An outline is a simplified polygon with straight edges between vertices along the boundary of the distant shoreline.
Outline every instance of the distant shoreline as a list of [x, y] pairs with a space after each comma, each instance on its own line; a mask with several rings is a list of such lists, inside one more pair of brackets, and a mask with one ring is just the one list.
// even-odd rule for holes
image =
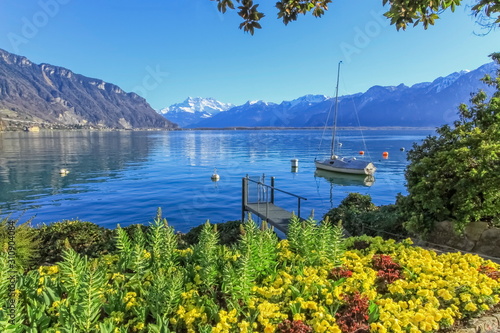
[[[179, 128], [175, 130], [182, 131], [210, 130], [317, 130], [324, 129], [325, 127], [234, 127], [214, 128], [208, 128]], [[394, 126], [384, 126], [380, 127], [337, 127], [338, 130], [434, 130], [439, 126], [433, 127], [416, 127]], [[328, 129], [332, 129], [334, 127], [326, 127]]]
[[[35, 131], [31, 131], [26, 128], [27, 127], [17, 128], [0, 129], [0, 133], [15, 132], [38, 132], [61, 131], [137, 131], [209, 131], [220, 130], [224, 131], [239, 130], [322, 130], [326, 127], [243, 127], [239, 126], [239, 127], [209, 128], [171, 128], [167, 129], [161, 128], [145, 128], [129, 129], [107, 128], [96, 128], [92, 127], [84, 128], [66, 128], [62, 127], [58, 128], [51, 128], [41, 127]], [[337, 127], [338, 130], [363, 130], [367, 131], [374, 130], [434, 130], [438, 127], [416, 127], [394, 126], [383, 126], [379, 127]], [[332, 130], [331, 126], [325, 129]]]

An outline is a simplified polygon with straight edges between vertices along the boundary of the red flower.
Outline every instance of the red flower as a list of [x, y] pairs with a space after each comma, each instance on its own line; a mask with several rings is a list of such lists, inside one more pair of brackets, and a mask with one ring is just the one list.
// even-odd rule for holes
[[369, 319], [368, 312], [369, 304], [367, 296], [361, 296], [359, 292], [356, 292], [352, 295], [344, 295], [343, 298], [346, 304], [342, 306], [336, 314], [337, 324], [343, 333], [369, 333], [368, 317]]
[[401, 272], [402, 267], [397, 263], [393, 261], [389, 255], [379, 254], [381, 255], [374, 255], [372, 261], [373, 267], [378, 271], [377, 276], [379, 276], [384, 282], [388, 284], [392, 283], [397, 280], [403, 278]]
[[346, 278], [351, 277], [353, 272], [345, 268], [341, 267], [336, 267], [330, 271], [327, 279], [338, 280], [342, 278]]
[[484, 265], [481, 265], [478, 269], [479, 272], [484, 274], [492, 279], [496, 280], [500, 280], [500, 271], [495, 270], [493, 267]]
[[305, 324], [300, 320], [297, 320], [291, 321], [287, 319], [278, 325], [278, 332], [283, 333], [308, 333], [312, 332], [312, 328], [309, 326]]

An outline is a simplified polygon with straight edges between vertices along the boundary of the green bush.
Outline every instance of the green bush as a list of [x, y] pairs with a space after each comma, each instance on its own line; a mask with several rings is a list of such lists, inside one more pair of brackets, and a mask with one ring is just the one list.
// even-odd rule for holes
[[333, 224], [341, 221], [345, 230], [354, 235], [359, 235], [363, 233], [359, 219], [360, 215], [367, 212], [376, 210], [377, 208], [372, 202], [370, 196], [357, 193], [350, 193], [347, 197], [342, 200], [338, 207], [332, 209], [324, 215], [323, 220], [328, 218]]
[[[241, 221], [235, 220], [217, 224], [217, 230], [219, 233], [219, 244], [224, 245], [231, 245], [237, 242], [241, 235]], [[181, 248], [185, 248], [198, 243], [200, 234], [204, 226], [204, 224], [198, 226], [191, 229], [185, 234], [179, 234], [179, 243]]]
[[[19, 220], [10, 220], [8, 216], [0, 221], [0, 248], [1, 252], [7, 252], [9, 249], [9, 244], [10, 233], [14, 234], [15, 261], [19, 268], [26, 269], [36, 262], [38, 257], [38, 248], [39, 242], [36, 237], [37, 236], [35, 230], [30, 226], [31, 220], [30, 218], [26, 223], [19, 224]], [[11, 225], [15, 225], [15, 230], [11, 231], [9, 229]]]
[[38, 260], [39, 264], [55, 263], [61, 260], [63, 251], [66, 247], [65, 242], [67, 241], [73, 250], [80, 254], [94, 257], [114, 251], [115, 247], [114, 230], [104, 228], [90, 222], [86, 222], [75, 220], [63, 220], [63, 221], [41, 226], [36, 229], [39, 242], [39, 252], [40, 256]]
[[[408, 196], [399, 201], [408, 219], [405, 225], [407, 229], [421, 236], [425, 236], [432, 232], [435, 222], [452, 221], [456, 231], [463, 231], [468, 223], [479, 221], [487, 222], [491, 226], [500, 226], [500, 176], [500, 68], [495, 77], [487, 75], [481, 80], [495, 90], [491, 99], [483, 90], [471, 96], [471, 106], [463, 104], [459, 107], [459, 118], [452, 126], [444, 125], [436, 130], [438, 136], [429, 136], [420, 144], [415, 144], [408, 154], [409, 164], [406, 169]], [[490, 56], [500, 66], [500, 53], [495, 53]]]
[[397, 205], [386, 205], [378, 207], [372, 203], [370, 196], [357, 193], [350, 193], [340, 204], [338, 207], [332, 209], [326, 214], [323, 219], [329, 218], [333, 222], [342, 221], [343, 226], [348, 233], [353, 236], [367, 235], [372, 236], [380, 236], [386, 238], [398, 237], [395, 235], [400, 235], [406, 237], [407, 233], [403, 226], [404, 220]]

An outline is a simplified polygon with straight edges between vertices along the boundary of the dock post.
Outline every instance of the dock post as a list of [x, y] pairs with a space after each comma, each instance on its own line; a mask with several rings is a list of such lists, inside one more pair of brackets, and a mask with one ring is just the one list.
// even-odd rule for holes
[[243, 177], [242, 180], [242, 217], [241, 222], [244, 223], [245, 214], [246, 208], [248, 201], [248, 174], [247, 177]]
[[271, 177], [271, 196], [270, 201], [273, 205], [274, 203], [274, 191], [275, 181], [275, 177], [273, 177], [275, 176]]
[[300, 200], [301, 200], [299, 196], [298, 201], [298, 218], [300, 218]]

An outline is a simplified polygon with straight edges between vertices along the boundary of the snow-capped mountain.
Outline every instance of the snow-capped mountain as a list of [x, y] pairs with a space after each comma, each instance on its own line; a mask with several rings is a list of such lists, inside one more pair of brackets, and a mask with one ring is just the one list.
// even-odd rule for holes
[[305, 112], [311, 115], [315, 113], [314, 107], [329, 99], [326, 95], [313, 95], [309, 94], [290, 101], [284, 101], [279, 104], [261, 101], [250, 101], [242, 105], [235, 107], [224, 113], [211, 118], [205, 119], [195, 124], [190, 125], [189, 127], [264, 127], [268, 126], [275, 127], [283, 127], [294, 126], [291, 121], [300, 116]]
[[[373, 86], [365, 92], [339, 97], [339, 107], [338, 122], [339, 126], [395, 126], [434, 127], [451, 123], [458, 118], [457, 107], [462, 103], [469, 104], [470, 94], [482, 89], [490, 95], [494, 90], [479, 80], [486, 74], [495, 75], [498, 66], [491, 62], [471, 71], [463, 70], [444, 77], [440, 77], [431, 82], [426, 82], [415, 84], [410, 87], [403, 84], [396, 86]], [[335, 99], [322, 95], [306, 95], [291, 101], [284, 101], [279, 104], [260, 101], [250, 101], [242, 105], [233, 107], [226, 111], [217, 114], [199, 118], [194, 121], [186, 121], [187, 113], [183, 113], [183, 119], [170, 117], [170, 112], [165, 115], [168, 119], [189, 128], [206, 127], [213, 128], [236, 127], [320, 127], [324, 126]]]
[[230, 103], [223, 103], [218, 101], [213, 98], [189, 97], [181, 103], [177, 103], [157, 111], [166, 118], [176, 123], [181, 127], [185, 127], [193, 123], [196, 123], [203, 119], [209, 118], [221, 112], [226, 111], [235, 106]]

